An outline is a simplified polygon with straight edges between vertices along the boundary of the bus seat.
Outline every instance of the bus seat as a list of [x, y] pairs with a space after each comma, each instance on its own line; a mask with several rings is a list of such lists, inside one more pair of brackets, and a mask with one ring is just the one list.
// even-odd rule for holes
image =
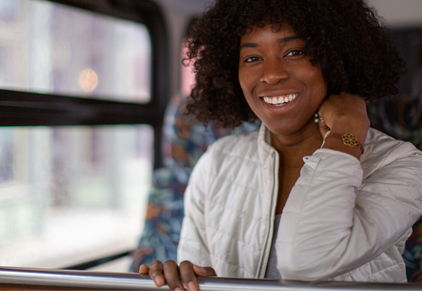
[[371, 123], [371, 127], [375, 128], [395, 138], [413, 143], [418, 148], [422, 150], [422, 95], [418, 98], [414, 97], [403, 97], [392, 99], [388, 99], [371, 103], [368, 106], [368, 113]]
[[152, 261], [159, 260], [163, 261], [170, 260], [176, 260], [176, 254], [180, 233], [183, 215], [183, 195], [191, 172], [198, 159], [205, 151], [209, 145], [219, 138], [235, 132], [248, 132], [259, 128], [260, 123], [245, 123], [232, 131], [222, 128], [217, 128], [210, 124], [206, 127], [192, 117], [185, 114], [186, 104], [186, 99], [178, 95], [172, 98], [166, 112], [163, 142], [164, 146], [165, 166], [153, 171], [153, 182], [150, 190], [145, 223], [138, 248], [133, 254], [133, 262], [131, 268], [132, 272], [137, 272], [141, 264], [151, 265]]
[[[398, 139], [412, 142], [418, 148], [422, 150], [422, 96], [415, 97], [404, 97], [371, 103], [368, 107], [368, 112], [371, 122], [371, 126], [392, 136]], [[413, 232], [406, 244], [403, 256], [406, 266], [407, 277], [409, 282], [417, 282], [422, 283], [422, 217], [413, 225]]]

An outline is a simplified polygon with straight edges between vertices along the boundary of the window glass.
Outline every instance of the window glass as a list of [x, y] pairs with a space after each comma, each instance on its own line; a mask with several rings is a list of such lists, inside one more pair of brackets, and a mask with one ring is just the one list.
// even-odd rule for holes
[[96, 14], [47, 1], [25, 0], [0, 0], [0, 88], [46, 93], [52, 93], [84, 97], [101, 98], [145, 103], [150, 99], [151, 53], [151, 41], [146, 27], [142, 24]]
[[[49, 268], [61, 268], [136, 248], [142, 230], [145, 213], [145, 205], [151, 179], [151, 169], [153, 154], [153, 131], [151, 126], [135, 126], [61, 127], [0, 128], [0, 265], [9, 266]], [[128, 271], [129, 265], [125, 268], [117, 271]]]
[[195, 83], [195, 74], [193, 70], [193, 63], [190, 63], [184, 60], [188, 51], [187, 47], [186, 46], [186, 41], [184, 41], [182, 45], [181, 53], [182, 51], [181, 62], [182, 66], [181, 67], [181, 92], [183, 96], [189, 96], [193, 87], [194, 87]]

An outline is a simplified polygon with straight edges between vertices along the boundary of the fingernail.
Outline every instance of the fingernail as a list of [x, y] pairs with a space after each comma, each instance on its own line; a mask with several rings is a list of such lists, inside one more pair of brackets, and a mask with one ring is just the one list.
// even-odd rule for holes
[[196, 269], [197, 268], [199, 271], [203, 272], [206, 272], [206, 269], [198, 265], [194, 265]]
[[173, 290], [175, 291], [184, 291], [180, 288], [178, 287]]
[[163, 279], [159, 277], [155, 278], [154, 279], [154, 283], [157, 285], [163, 285], [164, 283]]
[[191, 283], [190, 281], [187, 285], [187, 289], [190, 291], [197, 291], [198, 289], [195, 283], [191, 281]]

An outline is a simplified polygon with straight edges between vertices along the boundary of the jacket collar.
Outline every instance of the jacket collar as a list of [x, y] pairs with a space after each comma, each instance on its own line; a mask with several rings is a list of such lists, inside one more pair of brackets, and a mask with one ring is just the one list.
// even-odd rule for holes
[[275, 152], [276, 161], [278, 161], [278, 154], [276, 150], [271, 146], [271, 136], [270, 132], [262, 122], [262, 124], [259, 130], [258, 139], [258, 151], [260, 163], [265, 173], [270, 178], [273, 174], [273, 162], [274, 154]]

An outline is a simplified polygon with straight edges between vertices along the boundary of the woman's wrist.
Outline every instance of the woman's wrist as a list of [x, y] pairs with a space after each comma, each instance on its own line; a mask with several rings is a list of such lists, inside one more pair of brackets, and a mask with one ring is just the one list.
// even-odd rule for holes
[[340, 134], [340, 135], [349, 134], [353, 134], [362, 145], [364, 144], [366, 137], [368, 129], [369, 131], [370, 124], [369, 120], [358, 120], [348, 119], [350, 120], [339, 121], [334, 123], [330, 129], [331, 133]]
[[335, 138], [326, 138], [326, 139], [322, 147], [323, 148], [330, 149], [342, 152], [349, 154], [353, 156], [359, 160], [363, 152], [362, 151], [359, 147], [355, 146], [356, 147], [351, 147], [345, 144], [342, 140], [343, 139]]
[[351, 155], [355, 157], [359, 160], [364, 151], [364, 144], [366, 137], [367, 132], [369, 128], [369, 122], [367, 125], [363, 124], [357, 124], [352, 121], [347, 124], [345, 123], [338, 123], [333, 126], [330, 131], [328, 135], [326, 135], [322, 148], [327, 148], [343, 152]]

